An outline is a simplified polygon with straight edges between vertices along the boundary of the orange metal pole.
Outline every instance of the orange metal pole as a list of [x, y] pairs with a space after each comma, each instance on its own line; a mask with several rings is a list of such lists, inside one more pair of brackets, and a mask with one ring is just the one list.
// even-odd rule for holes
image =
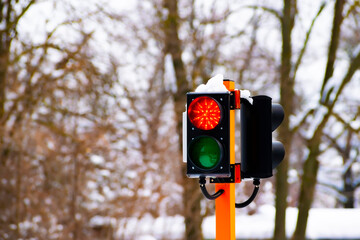
[[[219, 197], [215, 201], [216, 228], [216, 240], [235, 240], [235, 184], [231, 183], [223, 183], [219, 184], [215, 184], [216, 191], [223, 189], [224, 193]], [[235, 164], [235, 110], [230, 110], [230, 164]], [[235, 85], [234, 81], [228, 80], [224, 80], [223, 84], [226, 86], [229, 91], [233, 91], [235, 89]]]

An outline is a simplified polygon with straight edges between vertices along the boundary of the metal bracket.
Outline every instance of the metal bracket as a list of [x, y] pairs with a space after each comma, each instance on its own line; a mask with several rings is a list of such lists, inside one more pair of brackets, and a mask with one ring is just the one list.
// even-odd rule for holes
[[236, 109], [240, 109], [240, 90], [235, 89], [234, 91], [230, 91], [230, 109], [232, 110]]
[[241, 163], [236, 163], [234, 164], [230, 164], [230, 171], [231, 175], [230, 177], [222, 178], [210, 178], [210, 183], [240, 183], [241, 181], [240, 164]]

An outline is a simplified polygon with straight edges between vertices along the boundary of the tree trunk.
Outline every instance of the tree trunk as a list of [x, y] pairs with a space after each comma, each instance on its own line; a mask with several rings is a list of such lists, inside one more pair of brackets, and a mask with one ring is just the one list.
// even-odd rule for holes
[[[349, 127], [344, 131], [343, 130], [342, 135], [347, 134], [346, 143], [343, 147], [343, 138], [337, 143], [337, 137], [332, 137], [328, 135], [325, 135], [330, 141], [332, 147], [337, 150], [340, 155], [342, 156], [344, 171], [341, 176], [343, 186], [339, 188], [335, 186], [324, 183], [325, 186], [329, 186], [334, 189], [340, 194], [346, 198], [345, 202], [337, 197], [337, 205], [346, 208], [354, 208], [355, 194], [356, 189], [354, 185], [354, 181], [352, 171], [352, 165], [356, 160], [356, 155], [353, 160], [350, 155], [353, 146], [352, 141], [352, 137], [353, 133], [351, 127]], [[337, 115], [334, 116], [338, 119]]]
[[[11, 40], [10, 33], [10, 29], [6, 26], [10, 25], [9, 20], [3, 13], [0, 13], [0, 23], [6, 27], [3, 31], [0, 31], [0, 37], [1, 41], [0, 42], [0, 157], [1, 163], [5, 163], [5, 158], [3, 158], [4, 153], [4, 149], [2, 149], [3, 145], [3, 138], [4, 132], [3, 134], [4, 129], [3, 128], [5, 124], [4, 121], [4, 114], [5, 109], [4, 109], [6, 98], [6, 82], [10, 49]], [[0, 8], [3, 12], [3, 8], [6, 7], [11, 9], [11, 6], [5, 6], [8, 5], [4, 3], [0, 3]]]
[[[9, 50], [7, 46], [3, 46], [3, 44], [0, 44], [0, 124], [3, 125], [2, 123], [4, 114], [5, 96], [6, 98], [5, 93], [6, 79], [8, 62]], [[2, 127], [3, 126], [0, 126], [0, 130]], [[1, 38], [4, 36], [0, 36]], [[8, 49], [3, 49], [6, 48]], [[1, 136], [2, 138], [2, 133]], [[0, 132], [1, 134], [1, 130]]]
[[[177, 1], [169, 0], [163, 0], [164, 7], [168, 9], [168, 14], [167, 18], [164, 22], [165, 42], [165, 52], [171, 54], [175, 72], [177, 89], [173, 96], [176, 119], [176, 128], [179, 138], [179, 151], [182, 152], [182, 114], [185, 110], [186, 94], [189, 90], [189, 84], [186, 78], [186, 73], [185, 66], [181, 58], [182, 51], [181, 46], [181, 42], [178, 36], [178, 28], [179, 24], [178, 22], [179, 18], [177, 6]], [[201, 226], [202, 221], [200, 200], [201, 202], [201, 194], [197, 180], [192, 179], [188, 179], [185, 174], [187, 169], [183, 165], [181, 175], [184, 188], [183, 195], [184, 214], [185, 222], [185, 234], [184, 239], [191, 240], [203, 240]]]
[[[353, 185], [353, 178], [352, 169], [351, 165], [350, 165], [342, 176], [342, 181], [344, 185], [343, 192], [342, 194], [346, 197], [346, 201], [343, 203], [343, 207], [346, 208], [354, 208], [355, 194], [355, 190], [356, 190]], [[343, 166], [347, 165], [347, 163], [352, 161], [350, 154], [352, 145], [352, 137], [353, 133], [350, 128], [347, 129], [348, 133], [345, 147], [341, 153], [343, 160]]]
[[77, 214], [78, 210], [77, 207], [78, 187], [79, 167], [78, 158], [77, 154], [73, 154], [73, 160], [72, 185], [72, 189], [70, 206], [72, 226], [71, 232], [72, 230], [72, 238], [73, 240], [77, 240], [78, 238], [78, 225]]
[[[5, 94], [6, 78], [8, 66], [9, 53], [10, 49], [10, 45], [11, 41], [8, 29], [4, 29], [6, 30], [0, 32], [0, 40], [1, 38], [0, 47], [0, 124], [2, 124], [2, 122], [4, 114]], [[4, 25], [6, 25], [6, 21], [4, 15], [3, 18], [0, 18], [0, 22]], [[1, 5], [4, 3], [0, 3]]]
[[[345, 204], [344, 202], [343, 204], [344, 208], [354, 208], [355, 196], [354, 198], [355, 193], [355, 189], [356, 190], [353, 185], [353, 180], [351, 168], [350, 166], [349, 168], [342, 177], [343, 177], [344, 187], [344, 195], [346, 198]], [[350, 159], [347, 160], [350, 161]]]
[[344, 0], [337, 0], [334, 9], [334, 16], [331, 40], [329, 45], [328, 60], [324, 77], [321, 95], [321, 99], [319, 103], [324, 105], [328, 108], [328, 112], [323, 118], [321, 122], [316, 129], [312, 137], [308, 142], [309, 154], [304, 164], [304, 171], [300, 188], [299, 205], [298, 207], [299, 211], [296, 228], [292, 240], [305, 240], [307, 223], [310, 208], [313, 200], [317, 178], [319, 163], [317, 159], [320, 154], [320, 150], [319, 147], [321, 143], [321, 138], [323, 134], [323, 131], [333, 109], [337, 98], [347, 82], [349, 82], [355, 72], [355, 68], [354, 64], [357, 64], [355, 60], [351, 64], [348, 71], [343, 80], [334, 100], [329, 101], [330, 93], [324, 91], [327, 81], [332, 77], [336, 55], [340, 34], [341, 25], [343, 18], [342, 13], [344, 4]]
[[283, 123], [279, 126], [279, 138], [284, 144], [286, 154], [284, 159], [277, 169], [276, 180], [276, 196], [275, 205], [276, 209], [275, 220], [274, 239], [286, 239], [286, 210], [287, 206], [288, 184], [287, 177], [288, 179], [288, 165], [293, 135], [289, 128], [289, 123], [290, 117], [294, 111], [294, 99], [295, 95], [294, 90], [294, 78], [291, 77], [291, 63], [292, 51], [291, 34], [294, 23], [294, 19], [296, 6], [295, 7], [296, 2], [292, 0], [284, 0], [283, 16], [281, 20], [282, 34], [282, 48], [281, 61], [280, 84], [280, 93], [281, 97], [280, 102], [284, 109], [285, 115]]
[[17, 238], [21, 238], [20, 231], [20, 224], [22, 221], [22, 204], [23, 200], [22, 195], [22, 173], [21, 168], [22, 163], [21, 158], [22, 157], [18, 156], [16, 158], [16, 202], [15, 215], [16, 227], [16, 231], [15, 233]]
[[307, 222], [309, 213], [309, 210], [311, 206], [315, 191], [316, 182], [318, 169], [319, 167], [319, 162], [317, 161], [317, 157], [320, 153], [319, 148], [320, 141], [315, 146], [311, 148], [308, 158], [305, 163], [303, 168], [304, 173], [303, 177], [300, 191], [299, 204], [298, 208], [299, 210], [298, 218], [296, 228], [292, 240], [305, 240]]

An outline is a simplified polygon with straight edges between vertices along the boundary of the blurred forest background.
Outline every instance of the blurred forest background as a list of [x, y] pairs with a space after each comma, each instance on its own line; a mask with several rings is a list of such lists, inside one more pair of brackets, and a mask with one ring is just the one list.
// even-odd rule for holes
[[[199, 190], [198, 181], [186, 178], [181, 153], [181, 114], [185, 109], [185, 94], [218, 73], [235, 81], [237, 89], [250, 89], [253, 95], [265, 93], [284, 106], [286, 117], [277, 134], [277, 139], [285, 143], [287, 156], [277, 170], [276, 177], [262, 182], [260, 194], [250, 206], [235, 214], [254, 214], [262, 204], [273, 204], [276, 208], [274, 239], [285, 239], [286, 207], [298, 207], [299, 213], [293, 239], [305, 239], [308, 213], [311, 207], [342, 208], [360, 208], [360, 64], [360, 2], [356, 0], [326, 0], [320, 1], [272, 0], [220, 1], [190, 0], [100, 1], [62, 0], [1, 0], [0, 7], [0, 239], [130, 239], [123, 234], [130, 219], [150, 216], [155, 219], [162, 216], [183, 216], [185, 229], [183, 239], [193, 240], [202, 239], [201, 224], [204, 217], [214, 214], [213, 202], [205, 200]], [[241, 183], [236, 188], [238, 202], [247, 199], [252, 190], [251, 184]], [[240, 133], [237, 133], [237, 161], [239, 157]]]

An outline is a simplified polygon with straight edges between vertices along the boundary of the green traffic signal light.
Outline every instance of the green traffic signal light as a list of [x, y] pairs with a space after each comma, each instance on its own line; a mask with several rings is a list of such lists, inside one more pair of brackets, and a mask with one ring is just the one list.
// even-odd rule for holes
[[213, 168], [217, 166], [221, 159], [222, 148], [218, 141], [212, 137], [206, 136], [201, 136], [191, 141], [189, 148], [189, 156], [192, 162], [199, 168], [208, 170]]

